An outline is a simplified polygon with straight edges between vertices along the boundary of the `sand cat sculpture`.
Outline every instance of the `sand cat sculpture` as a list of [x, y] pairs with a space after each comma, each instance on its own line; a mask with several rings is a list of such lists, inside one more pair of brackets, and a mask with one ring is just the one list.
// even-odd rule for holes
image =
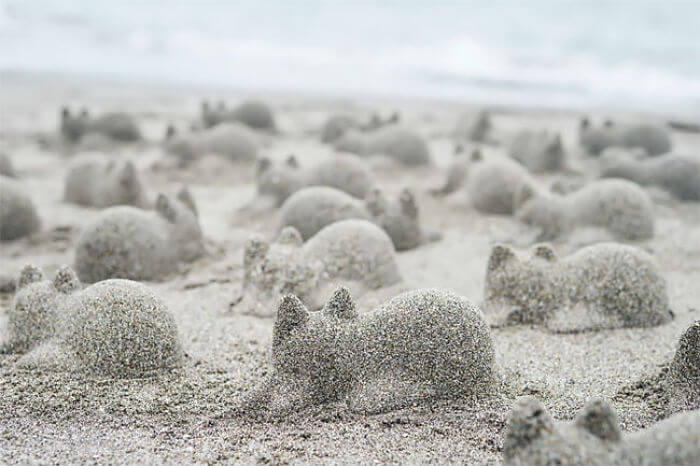
[[601, 176], [608, 178], [620, 178], [627, 179], [641, 185], [651, 185], [663, 188], [681, 201], [700, 201], [700, 159], [693, 158], [688, 156], [670, 153], [651, 158], [641, 158], [623, 149], [607, 148], [601, 155]]
[[395, 285], [402, 281], [398, 268], [394, 249], [390, 239], [382, 229], [364, 220], [344, 220], [325, 227], [304, 244], [297, 230], [290, 227], [283, 229], [276, 241], [269, 243], [258, 237], [250, 238], [244, 252], [244, 276], [241, 301], [237, 306], [247, 312], [262, 315], [270, 315], [282, 295], [293, 292], [314, 309], [320, 307], [334, 287], [341, 283], [350, 288], [358, 295]]
[[164, 146], [167, 152], [175, 156], [181, 164], [185, 165], [209, 154], [217, 155], [233, 162], [254, 162], [257, 158], [259, 144], [256, 137], [250, 129], [238, 123], [231, 122], [219, 124], [214, 127], [179, 135], [172, 125], [167, 128]]
[[100, 212], [94, 220], [85, 228], [77, 242], [75, 257], [75, 267], [79, 277], [84, 282], [91, 283], [111, 278], [126, 278], [136, 280], [160, 280], [176, 270], [180, 261], [190, 262], [201, 256], [204, 251], [202, 235], [197, 217], [195, 202], [186, 188], [178, 193], [177, 199], [170, 198], [162, 194], [158, 196], [154, 211], [148, 211], [129, 206], [112, 207]]
[[491, 392], [496, 379], [494, 348], [489, 329], [479, 309], [466, 299], [449, 291], [428, 289], [411, 291], [395, 297], [371, 312], [358, 313], [348, 290], [340, 287], [320, 311], [311, 313], [295, 295], [285, 295], [280, 302], [273, 331], [272, 356], [273, 374], [263, 387], [248, 397], [243, 407], [254, 410], [267, 409], [277, 413], [344, 399], [352, 410], [364, 412], [381, 412], [428, 400]]
[[672, 142], [668, 131], [664, 128], [659, 126], [646, 124], [620, 125], [615, 124], [610, 120], [606, 120], [601, 127], [594, 127], [588, 118], [583, 118], [580, 123], [579, 130], [579, 142], [591, 155], [599, 155], [604, 149], [614, 146], [619, 146], [629, 148], [641, 148], [651, 157], [669, 152], [672, 148]]
[[349, 130], [333, 144], [337, 150], [354, 153], [361, 156], [385, 155], [394, 161], [406, 166], [427, 165], [431, 163], [429, 150], [425, 139], [417, 133], [398, 125], [393, 125], [382, 127], [374, 131], [364, 132]]
[[491, 120], [491, 116], [489, 110], [482, 110], [476, 113], [467, 113], [460, 117], [456, 125], [454, 132], [455, 139], [462, 141], [487, 142], [493, 127]]
[[8, 333], [6, 342], [2, 347], [2, 352], [19, 353], [25, 353], [45, 341], [55, 336], [61, 316], [60, 311], [64, 302], [70, 294], [81, 288], [81, 284], [76, 275], [69, 267], [62, 267], [56, 273], [53, 280], [45, 280], [42, 270], [32, 265], [28, 265], [23, 268], [17, 281], [16, 292], [12, 305], [8, 313], [7, 329]]
[[333, 143], [341, 138], [347, 132], [352, 130], [359, 131], [374, 131], [384, 126], [398, 124], [400, 120], [400, 116], [396, 111], [386, 119], [382, 119], [376, 112], [372, 115], [369, 121], [365, 123], [351, 116], [343, 115], [333, 115], [327, 119], [321, 131], [321, 141], [325, 143]]
[[320, 186], [313, 186], [298, 191], [288, 198], [280, 209], [280, 228], [291, 226], [298, 230], [304, 239], [308, 239], [322, 228], [336, 221], [354, 218], [372, 221], [384, 229], [391, 238], [397, 251], [414, 248], [428, 241], [440, 239], [440, 234], [426, 234], [422, 231], [419, 221], [418, 210], [412, 190], [404, 189], [396, 203], [389, 203], [379, 189], [373, 190], [364, 201], [333, 188]]
[[315, 166], [308, 169], [302, 168], [294, 155], [290, 155], [283, 163], [274, 163], [267, 157], [261, 158], [258, 163], [256, 181], [258, 194], [263, 200], [258, 202], [268, 202], [275, 206], [279, 206], [294, 193], [305, 187], [312, 186], [328, 186], [345, 192], [354, 197], [363, 198], [369, 194], [372, 189], [376, 187], [376, 180], [364, 161], [355, 155], [347, 154], [337, 154], [332, 157], [324, 160]]
[[677, 466], [689, 466], [697, 464], [700, 457], [700, 412], [696, 411], [672, 417], [644, 430], [629, 434], [622, 434], [615, 411], [603, 400], [593, 400], [584, 407], [572, 422], [555, 422], [541, 403], [532, 397], [520, 399], [510, 416], [503, 449], [504, 465], [511, 466], [580, 465], [603, 466], [652, 466], [656, 465]]
[[654, 236], [654, 219], [653, 204], [649, 195], [635, 183], [620, 179], [606, 179], [592, 182], [571, 193], [564, 195], [537, 190], [528, 185], [521, 187], [514, 201], [516, 208], [516, 218], [526, 224], [540, 229], [539, 239], [543, 241], [551, 240], [572, 231], [578, 227], [597, 227], [606, 229], [619, 240], [644, 240]]
[[89, 155], [80, 157], [72, 163], [65, 180], [64, 200], [71, 203], [102, 208], [120, 205], [143, 206], [145, 201], [141, 180], [132, 161], [114, 161], [98, 155]]
[[157, 370], [174, 369], [183, 363], [183, 355], [175, 321], [163, 302], [142, 284], [127, 280], [108, 280], [99, 282], [84, 289], [75, 273], [67, 266], [60, 268], [52, 281], [44, 280], [41, 270], [33, 266], [25, 266], [18, 280], [18, 290], [8, 317], [9, 340], [3, 347], [4, 352], [25, 353], [47, 343], [66, 352], [85, 372], [112, 377], [140, 377]]
[[27, 236], [39, 230], [41, 223], [34, 203], [25, 193], [25, 189], [21, 184], [14, 180], [0, 175], [0, 240], [13, 240]]
[[244, 101], [234, 109], [228, 109], [223, 101], [215, 107], [210, 106], [208, 102], [204, 101], [201, 106], [202, 116], [202, 122], [205, 128], [209, 128], [222, 123], [239, 123], [256, 130], [275, 130], [276, 126], [273, 114], [269, 106], [261, 101], [253, 100]]
[[68, 108], [64, 107], [61, 112], [60, 132], [67, 141], [74, 142], [79, 142], [86, 134], [98, 134], [114, 141], [129, 142], [141, 139], [141, 134], [138, 126], [133, 117], [127, 114], [118, 112], [108, 113], [95, 118], [90, 115], [87, 110], [83, 109], [80, 114], [73, 116]]
[[565, 152], [561, 137], [558, 133], [553, 134], [546, 131], [537, 131], [523, 130], [516, 134], [510, 146], [510, 156], [516, 160], [524, 166], [531, 172], [536, 173], [556, 171], [564, 169], [566, 164]]
[[669, 306], [666, 283], [653, 259], [645, 252], [635, 247], [614, 243], [601, 243], [583, 248], [564, 258], [558, 258], [551, 247], [543, 244], [535, 246], [531, 257], [520, 258], [508, 246], [496, 245], [491, 252], [486, 273], [483, 309], [493, 324], [530, 324], [543, 325], [553, 331], [569, 331], [610, 328], [655, 326], [669, 322], [673, 316]]

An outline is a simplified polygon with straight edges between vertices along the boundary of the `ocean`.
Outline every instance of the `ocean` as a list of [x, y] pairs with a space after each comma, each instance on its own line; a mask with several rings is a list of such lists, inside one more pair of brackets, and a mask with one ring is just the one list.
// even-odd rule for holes
[[303, 92], [337, 96], [368, 95], [445, 99], [482, 103], [553, 107], [609, 107], [644, 110], [686, 112], [700, 117], [700, 1], [546, 1], [431, 1], [427, 0], [373, 1], [288, 0], [188, 1], [0, 0], [0, 71], [85, 74], [135, 81], [222, 86], [255, 91]]

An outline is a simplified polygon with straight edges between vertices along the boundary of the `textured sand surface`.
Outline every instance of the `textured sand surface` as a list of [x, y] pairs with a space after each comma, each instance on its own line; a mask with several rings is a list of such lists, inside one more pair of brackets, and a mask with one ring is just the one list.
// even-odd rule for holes
[[[606, 398], [617, 412], [623, 431], [634, 431], [654, 424], [665, 412], [655, 388], [660, 372], [672, 360], [678, 338], [700, 315], [700, 203], [680, 203], [659, 189], [645, 188], [655, 201], [656, 233], [652, 239], [633, 243], [654, 255], [665, 278], [675, 319], [659, 327], [553, 334], [542, 328], [523, 326], [491, 329], [497, 361], [505, 377], [505, 392], [486, 399], [448, 401], [371, 416], [354, 414], [342, 403], [316, 407], [278, 419], [260, 420], [227, 416], [225, 412], [269, 374], [273, 320], [242, 314], [231, 306], [241, 286], [244, 243], [253, 232], [271, 239], [277, 234], [274, 213], [236, 213], [255, 196], [254, 168], [207, 156], [184, 170], [164, 155], [160, 142], [169, 122], [185, 126], [199, 114], [199, 99], [220, 97], [235, 103], [247, 96], [195, 89], [179, 90], [7, 77], [0, 88], [0, 149], [10, 155], [19, 180], [36, 203], [43, 224], [40, 232], [27, 238], [0, 244], [0, 275], [17, 275], [26, 263], [35, 263], [50, 276], [63, 264], [72, 264], [75, 241], [97, 210], [64, 203], [62, 197], [68, 157], [44, 148], [47, 134], [55, 134], [59, 106], [89, 104], [94, 110], [118, 108], [135, 114], [147, 141], [114, 149], [114, 155], [135, 161], [147, 193], [176, 192], [183, 183], [188, 184], [198, 206], [206, 250], [205, 257], [183, 266], [166, 282], [146, 283], [174, 314], [185, 354], [185, 367], [155, 378], [119, 380], [21, 363], [21, 355], [0, 355], [0, 463], [263, 463], [438, 463], [499, 464], [507, 416], [516, 398], [525, 394], [538, 398], [556, 420], [570, 420], [592, 397]], [[396, 168], [382, 161], [371, 161], [378, 182], [392, 197], [408, 186], [416, 192], [422, 223], [445, 233], [443, 239], [397, 255], [400, 272], [410, 288], [448, 288], [476, 303], [481, 303], [487, 259], [495, 242], [528, 247], [537, 234], [510, 217], [480, 214], [471, 206], [463, 189], [443, 199], [432, 198], [427, 191], [441, 182], [452, 155], [451, 131], [465, 107], [445, 103], [326, 100], [264, 95], [273, 109], [280, 135], [266, 138], [261, 153], [281, 160], [292, 152], [304, 163], [332, 155], [332, 147], [320, 143], [320, 130], [328, 115], [342, 113], [365, 115], [375, 109], [385, 114], [398, 109], [405, 124], [417, 129], [427, 139], [436, 167]], [[541, 183], [595, 178], [595, 162], [581, 157], [576, 148], [578, 113], [493, 109], [494, 135], [505, 139], [523, 127], [545, 127], [562, 132], [572, 163], [582, 174], [537, 176]], [[604, 231], [581, 229], [553, 243], [561, 257], [587, 244], [612, 238]], [[700, 157], [700, 135], [673, 133], [678, 149]], [[0, 294], [0, 332], [4, 331], [12, 293]], [[500, 148], [484, 146], [485, 155]]]

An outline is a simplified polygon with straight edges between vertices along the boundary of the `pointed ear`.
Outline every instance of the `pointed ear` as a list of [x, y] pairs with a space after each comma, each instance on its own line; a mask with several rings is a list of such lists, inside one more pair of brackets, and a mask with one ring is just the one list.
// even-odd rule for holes
[[178, 192], [176, 196], [178, 200], [184, 204], [195, 216], [198, 216], [198, 211], [196, 203], [191, 193], [187, 186], [183, 186]]
[[137, 174], [136, 169], [132, 161], [126, 161], [119, 175], [119, 180], [122, 185], [126, 186], [131, 185], [135, 183], [137, 178]]
[[549, 262], [554, 262], [557, 258], [555, 253], [551, 246], [544, 244], [538, 244], [534, 248], [533, 256], [541, 258]]
[[252, 236], [248, 241], [244, 249], [244, 268], [248, 268], [266, 255], [270, 247], [269, 243], [260, 237], [258, 236]]
[[464, 153], [464, 145], [461, 143], [456, 143], [453, 148], [453, 155], [455, 155], [456, 156], [461, 154]]
[[513, 203], [514, 209], [516, 211], [524, 205], [528, 201], [535, 197], [535, 190], [533, 186], [528, 183], [523, 183], [520, 187], [515, 190]]
[[292, 168], [299, 168], [299, 164], [297, 159], [295, 155], [294, 154], [290, 154], [285, 161], [286, 165]]
[[579, 124], [579, 128], [582, 129], [586, 129], [590, 127], [590, 121], [588, 117], [582, 117], [580, 120]]
[[418, 216], [418, 208], [416, 203], [415, 196], [411, 190], [406, 187], [401, 193], [399, 200], [401, 213], [412, 219], [416, 219]]
[[512, 249], [504, 245], [496, 244], [492, 249], [488, 262], [488, 270], [491, 271], [496, 270], [500, 268], [507, 262], [511, 260], [518, 259]]
[[700, 358], [697, 357], [700, 353], [700, 320], [696, 320], [681, 336], [679, 339], [678, 345], [671, 367], [677, 378], [685, 379], [689, 381], [700, 380]]
[[64, 106], [61, 110], [61, 119], [64, 121], [70, 118], [71, 115], [68, 107]]
[[38, 282], [44, 279], [42, 270], [38, 267], [34, 265], [29, 264], [22, 269], [18, 278], [16, 287], [18, 290], [32, 283]]
[[294, 329], [298, 328], [304, 325], [309, 318], [309, 312], [302, 302], [294, 295], [290, 294], [282, 297], [279, 305], [276, 319], [273, 330], [273, 348], [279, 345], [289, 338]]
[[157, 197], [156, 204], [155, 208], [156, 212], [169, 222], [173, 223], [177, 217], [177, 213], [168, 197], [161, 193], [159, 193]]
[[54, 287], [61, 293], [68, 294], [81, 288], [81, 284], [79, 279], [71, 267], [67, 266], [63, 266], [57, 270], [53, 282]]
[[376, 216], [381, 215], [386, 212], [387, 205], [387, 201], [382, 192], [379, 188], [373, 188], [367, 195], [365, 199], [365, 204], [371, 215]]
[[303, 240], [300, 233], [295, 227], [287, 226], [282, 229], [278, 237], [276, 242], [280, 244], [284, 244], [296, 246], [300, 246], [303, 245]]
[[355, 304], [348, 289], [342, 286], [336, 290], [331, 298], [325, 305], [323, 309], [323, 313], [334, 318], [350, 320], [356, 318], [357, 314]]
[[267, 157], [260, 157], [262, 158], [258, 159], [256, 168], [257, 174], [260, 174], [268, 170], [271, 166], [271, 160]]
[[471, 157], [471, 161], [474, 162], [478, 162], [483, 160], [483, 156], [482, 152], [478, 149], [476, 149], [472, 152]]
[[612, 408], [604, 400], [596, 399], [586, 405], [582, 411], [577, 416], [574, 424], [578, 427], [586, 430], [593, 435], [605, 441], [616, 442], [621, 439], [621, 432], [616, 414]]
[[551, 433], [554, 431], [554, 424], [552, 418], [539, 401], [531, 397], [520, 398], [512, 411], [507, 422], [507, 431], [503, 446], [505, 459], [511, 459], [515, 457], [520, 449], [527, 447], [530, 443]]

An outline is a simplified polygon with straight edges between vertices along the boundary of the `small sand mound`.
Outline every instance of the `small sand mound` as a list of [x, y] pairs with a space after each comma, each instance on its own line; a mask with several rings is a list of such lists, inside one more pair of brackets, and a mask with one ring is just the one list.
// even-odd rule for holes
[[4, 176], [12, 178], [16, 176], [16, 174], [11, 158], [5, 152], [0, 152], [0, 175], [4, 175]]
[[31, 234], [39, 230], [41, 223], [36, 210], [34, 203], [25, 192], [23, 186], [16, 181], [7, 177], [0, 175], [0, 240], [14, 240]]
[[700, 319], [690, 326], [679, 339], [678, 347], [670, 367], [669, 375], [670, 393], [670, 411], [674, 412], [682, 410], [695, 410], [700, 409]]
[[111, 377], [137, 377], [145, 375], [152, 371], [177, 368], [182, 364], [183, 355], [175, 321], [163, 302], [142, 284], [127, 280], [106, 280], [93, 285], [70, 297], [65, 304], [68, 315], [63, 335], [68, 345], [88, 372]]

